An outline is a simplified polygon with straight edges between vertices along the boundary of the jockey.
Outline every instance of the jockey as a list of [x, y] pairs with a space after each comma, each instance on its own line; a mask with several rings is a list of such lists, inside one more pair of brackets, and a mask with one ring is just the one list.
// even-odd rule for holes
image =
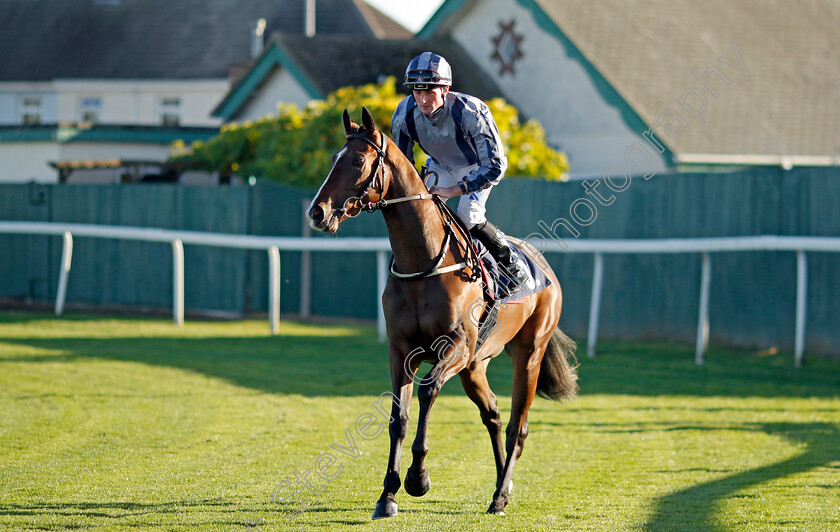
[[456, 213], [470, 231], [494, 256], [510, 280], [509, 293], [517, 291], [528, 279], [520, 264], [514, 260], [506, 236], [485, 217], [485, 203], [493, 186], [500, 182], [507, 167], [507, 161], [495, 121], [487, 105], [478, 98], [450, 90], [452, 79], [451, 67], [443, 57], [432, 52], [424, 52], [413, 59], [406, 69], [404, 85], [412, 89], [412, 94], [401, 101], [392, 118], [392, 137], [399, 148], [413, 164], [413, 148], [415, 141], [428, 156], [428, 161], [423, 173], [430, 192], [444, 198], [461, 196]]

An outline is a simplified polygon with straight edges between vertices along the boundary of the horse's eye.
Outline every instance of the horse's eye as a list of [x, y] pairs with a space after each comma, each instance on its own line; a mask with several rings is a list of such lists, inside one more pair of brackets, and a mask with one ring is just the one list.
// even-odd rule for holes
[[363, 165], [365, 161], [365, 157], [363, 156], [357, 156], [354, 161], [354, 166], [359, 167]]

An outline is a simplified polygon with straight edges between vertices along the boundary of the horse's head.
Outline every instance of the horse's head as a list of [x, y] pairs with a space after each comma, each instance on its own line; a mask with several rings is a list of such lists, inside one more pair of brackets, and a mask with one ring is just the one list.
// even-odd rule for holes
[[343, 119], [344, 128], [347, 140], [342, 148], [334, 155], [332, 168], [311, 204], [308, 213], [310, 224], [314, 229], [334, 234], [343, 220], [358, 215], [365, 205], [378, 201], [383, 197], [387, 189], [385, 154], [387, 147], [387, 139], [384, 133], [377, 130], [372, 116], [367, 109], [363, 108], [361, 126], [350, 119], [348, 112], [344, 110]]

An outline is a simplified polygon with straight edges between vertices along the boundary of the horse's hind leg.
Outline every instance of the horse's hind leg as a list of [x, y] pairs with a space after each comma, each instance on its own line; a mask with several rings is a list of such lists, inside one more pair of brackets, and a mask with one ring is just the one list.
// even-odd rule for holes
[[504, 510], [509, 501], [514, 467], [524, 448], [524, 443], [528, 433], [527, 414], [536, 392], [541, 360], [546, 346], [537, 347], [533, 345], [529, 347], [513, 342], [511, 355], [514, 365], [511, 414], [510, 420], [506, 430], [506, 461], [497, 481], [496, 491], [493, 496], [493, 500], [487, 512], [493, 514], [504, 515]]
[[504, 465], [504, 444], [502, 438], [502, 424], [495, 394], [491, 390], [486, 377], [486, 371], [490, 358], [480, 361], [475, 367], [466, 367], [459, 375], [466, 394], [478, 407], [482, 421], [489, 432], [495, 460], [497, 480], [501, 477]]

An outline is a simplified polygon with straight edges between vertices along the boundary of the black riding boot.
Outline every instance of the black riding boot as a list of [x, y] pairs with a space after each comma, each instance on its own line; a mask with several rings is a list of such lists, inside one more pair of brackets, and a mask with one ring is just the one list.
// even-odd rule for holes
[[509, 279], [508, 290], [508, 295], [515, 293], [521, 286], [527, 282], [528, 277], [518, 262], [514, 261], [511, 250], [506, 237], [498, 228], [488, 221], [485, 221], [474, 226], [470, 229], [470, 233], [476, 237], [488, 250], [499, 263], [502, 270], [502, 275]]

